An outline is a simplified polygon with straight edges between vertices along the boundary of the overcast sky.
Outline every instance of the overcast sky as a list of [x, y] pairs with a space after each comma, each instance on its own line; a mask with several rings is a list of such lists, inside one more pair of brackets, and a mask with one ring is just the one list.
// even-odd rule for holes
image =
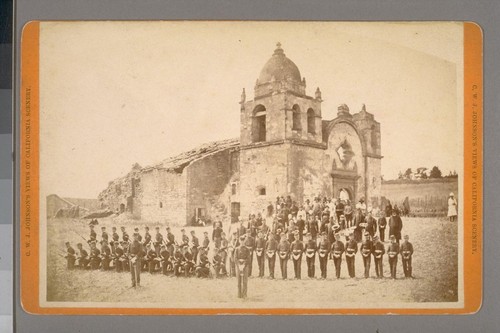
[[296, 64], [307, 83], [307, 94], [313, 96], [317, 86], [322, 90], [322, 114], [325, 121], [334, 118], [339, 104], [347, 103], [352, 113], [359, 112], [363, 103], [381, 124], [382, 140], [382, 173], [385, 179], [395, 178], [401, 169], [438, 166], [446, 173], [460, 169], [461, 157], [460, 141], [462, 102], [463, 30], [461, 23], [345, 23], [181, 22], [70, 22], [42, 23], [40, 36], [41, 148], [41, 180], [44, 193], [56, 193], [63, 196], [95, 198], [109, 181], [127, 173], [135, 161], [143, 166], [157, 162], [206, 142], [239, 136], [239, 101], [242, 88], [246, 88], [248, 100], [253, 98], [253, 88], [260, 71], [273, 52], [276, 42], [281, 42], [286, 55]]

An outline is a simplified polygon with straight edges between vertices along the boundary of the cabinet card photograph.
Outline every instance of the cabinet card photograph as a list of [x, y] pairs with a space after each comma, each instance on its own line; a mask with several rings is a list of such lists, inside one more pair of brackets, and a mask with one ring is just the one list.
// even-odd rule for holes
[[482, 295], [482, 32], [477, 24], [465, 22], [310, 22], [210, 21], [33, 21], [24, 26], [21, 50], [21, 113], [20, 122], [21, 296], [25, 311], [44, 314], [469, 314], [479, 310]]

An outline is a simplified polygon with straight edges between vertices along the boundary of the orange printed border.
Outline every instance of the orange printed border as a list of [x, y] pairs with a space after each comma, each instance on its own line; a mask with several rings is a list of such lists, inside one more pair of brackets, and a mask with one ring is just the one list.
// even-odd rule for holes
[[483, 124], [483, 40], [481, 28], [477, 24], [470, 22], [464, 23], [464, 201], [464, 235], [463, 242], [464, 256], [463, 264], [464, 308], [424, 308], [334, 309], [289, 309], [285, 308], [273, 309], [193, 308], [189, 309], [159, 308], [94, 308], [40, 307], [39, 292], [39, 147], [39, 36], [40, 21], [32, 21], [25, 25], [22, 35], [21, 48], [21, 95], [20, 140], [20, 236], [18, 240], [20, 248], [20, 285], [21, 303], [25, 311], [35, 314], [82, 314], [171, 315], [251, 314], [280, 315], [309, 314], [364, 314], [368, 315], [381, 314], [468, 314], [476, 312], [480, 309], [482, 300], [482, 209]]

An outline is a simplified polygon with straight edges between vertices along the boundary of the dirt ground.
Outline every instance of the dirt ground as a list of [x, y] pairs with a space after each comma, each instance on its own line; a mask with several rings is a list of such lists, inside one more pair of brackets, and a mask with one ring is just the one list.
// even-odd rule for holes
[[[302, 280], [282, 280], [277, 259], [275, 271], [275, 280], [268, 279], [268, 269], [266, 261], [265, 279], [257, 278], [258, 270], [255, 258], [253, 265], [253, 277], [249, 278], [248, 299], [242, 300], [237, 298], [237, 278], [210, 279], [180, 278], [142, 272], [141, 277], [141, 288], [131, 288], [130, 273], [122, 273], [95, 271], [67, 270], [65, 259], [58, 254], [65, 248], [64, 241], [70, 241], [76, 250], [76, 243], [84, 242], [77, 233], [88, 238], [88, 221], [76, 219], [49, 219], [47, 234], [48, 243], [47, 266], [47, 301], [78, 302], [162, 303], [169, 307], [195, 307], [208, 303], [213, 307], [258, 307], [285, 304], [289, 307], [299, 307], [304, 304], [326, 308], [345, 303], [356, 303], [373, 306], [395, 303], [430, 302], [452, 302], [458, 300], [458, 274], [457, 225], [444, 219], [428, 218], [403, 218], [403, 234], [409, 234], [414, 247], [413, 268], [414, 279], [404, 279], [402, 265], [399, 257], [396, 280], [389, 279], [388, 257], [384, 256], [384, 279], [375, 279], [374, 263], [372, 259], [371, 277], [367, 279], [363, 278], [363, 264], [360, 254], [356, 256], [356, 279], [348, 278], [345, 258], [342, 263], [340, 280], [335, 279], [333, 261], [329, 259], [328, 268], [328, 278], [324, 280], [307, 278], [307, 267], [303, 255], [302, 270]], [[137, 221], [111, 218], [100, 219], [96, 230], [100, 239], [100, 227], [104, 225], [111, 233], [111, 226], [126, 226], [128, 234], [132, 234], [134, 225], [140, 227], [143, 234], [144, 224], [137, 225]], [[186, 231], [195, 230], [201, 241], [204, 230], [211, 231], [211, 227], [186, 228]], [[293, 265], [291, 260], [288, 265], [288, 277], [293, 279]], [[180, 228], [172, 228], [176, 238], [180, 238]], [[320, 276], [319, 263], [316, 256], [316, 277]], [[154, 232], [155, 224], [149, 224], [150, 229]], [[161, 231], [165, 235], [165, 227]]]

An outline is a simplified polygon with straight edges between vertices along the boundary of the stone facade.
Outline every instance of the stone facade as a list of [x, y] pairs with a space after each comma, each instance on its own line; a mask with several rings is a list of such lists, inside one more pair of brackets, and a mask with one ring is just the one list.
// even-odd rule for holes
[[353, 201], [365, 197], [369, 205], [376, 206], [380, 203], [381, 177], [381, 152], [380, 125], [364, 106], [359, 112], [352, 114], [346, 104], [339, 106], [337, 118], [327, 121], [322, 119], [321, 106], [322, 100], [320, 88], [315, 89], [314, 97], [306, 95], [306, 79], [301, 77], [298, 67], [287, 58], [279, 43], [270, 60], [265, 64], [255, 85], [253, 100], [247, 100], [245, 89], [241, 95], [240, 108], [240, 138], [211, 143], [166, 160], [158, 165], [145, 168], [136, 165], [128, 175], [112, 182], [99, 196], [101, 204], [119, 212], [129, 212], [134, 218], [178, 224], [190, 223], [200, 216], [214, 220], [225, 220], [263, 211], [277, 196], [288, 195], [299, 202], [319, 196], [338, 197], [341, 190], [345, 190]]

